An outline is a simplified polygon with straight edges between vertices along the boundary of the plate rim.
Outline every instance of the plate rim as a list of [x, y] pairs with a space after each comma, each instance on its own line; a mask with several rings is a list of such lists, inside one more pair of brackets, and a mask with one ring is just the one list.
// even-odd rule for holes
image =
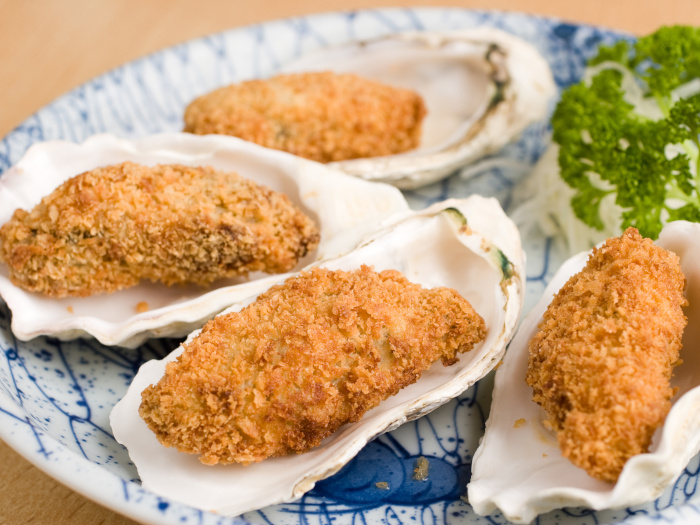
[[[251, 523], [239, 517], [226, 517], [199, 510], [176, 501], [167, 501], [130, 480], [126, 480], [71, 450], [51, 436], [34, 427], [27, 416], [24, 420], [14, 412], [29, 415], [4, 390], [0, 389], [0, 418], [15, 419], [14, 424], [0, 426], [0, 439], [31, 464], [54, 479], [90, 500], [121, 515], [140, 522], [157, 525], [182, 523], [183, 512], [173, 515], [165, 515], [163, 511], [172, 508], [188, 511], [194, 516], [199, 515], [199, 523], [225, 523], [244, 525]], [[400, 7], [378, 7], [328, 11], [277, 18], [230, 28], [182, 41], [133, 58], [82, 82], [43, 105], [13, 128], [0, 140], [0, 144], [6, 143], [36, 119], [41, 112], [86, 87], [92, 85], [111, 74], [179, 48], [189, 46], [209, 38], [266, 27], [283, 22], [320, 20], [326, 17], [367, 13], [420, 13], [446, 13], [453, 12], [490, 15], [498, 17], [521, 17], [547, 24], [566, 24], [578, 28], [592, 28], [624, 38], [635, 38], [631, 33], [605, 26], [578, 22], [558, 17], [515, 10], [509, 11], [498, 9], [478, 9], [454, 6], [404, 6]], [[36, 435], [41, 435], [57, 447], [49, 455], [60, 451], [74, 467], [73, 471], [66, 468], [66, 464], [53, 462], [33, 446]], [[102, 485], [98, 487], [85, 476], [85, 471], [94, 471], [108, 480], [110, 491], [119, 491], [127, 496], [127, 501], [138, 499], [139, 504], [123, 506], [123, 501], [108, 496]], [[696, 514], [690, 520], [700, 514], [700, 507], [695, 498], [687, 503], [663, 509], [658, 515], [663, 517], [665, 510], [678, 513], [679, 521], [671, 517], [673, 525], [691, 525], [682, 511], [691, 507]], [[643, 525], [655, 519], [655, 514], [630, 518], [637, 525]], [[0, 177], [10, 166], [0, 166]], [[129, 499], [128, 489], [132, 489], [134, 498]], [[25, 149], [40, 141], [36, 140]], [[23, 439], [29, 435], [33, 440]]]

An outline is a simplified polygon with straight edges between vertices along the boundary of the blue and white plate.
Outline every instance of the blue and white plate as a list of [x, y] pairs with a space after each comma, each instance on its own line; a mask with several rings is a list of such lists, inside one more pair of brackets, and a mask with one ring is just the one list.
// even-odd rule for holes
[[[12, 335], [8, 308], [0, 301], [0, 437], [38, 467], [80, 493], [138, 521], [157, 524], [320, 524], [395, 523], [442, 524], [507, 523], [500, 513], [480, 518], [462, 498], [470, 473], [471, 458], [482, 432], [489, 408], [492, 377], [488, 376], [459, 397], [431, 414], [376, 439], [336, 475], [321, 482], [297, 502], [265, 508], [236, 518], [225, 518], [161, 498], [143, 489], [125, 449], [114, 440], [108, 422], [110, 410], [125, 392], [138, 367], [147, 359], [163, 357], [179, 344], [174, 340], [154, 340], [133, 350], [106, 347], [87, 339], [66, 343], [46, 337], [20, 343]], [[445, 30], [487, 25], [509, 31], [533, 43], [550, 63], [559, 88], [579, 79], [586, 61], [600, 45], [628, 36], [602, 29], [523, 15], [453, 9], [389, 9], [326, 14], [272, 22], [229, 31], [179, 45], [122, 66], [66, 94], [31, 117], [0, 142], [0, 173], [16, 162], [33, 143], [55, 139], [82, 142], [96, 133], [106, 132], [129, 138], [182, 129], [182, 109], [195, 97], [220, 85], [271, 74], [289, 61], [320, 47], [407, 30]], [[578, 509], [559, 510], [538, 518], [539, 525], [583, 525], [607, 523], [660, 523], [687, 524], [700, 522], [700, 503], [696, 499], [699, 466], [697, 457], [661, 499], [640, 507], [602, 512]], [[500, 167], [466, 178], [458, 173], [437, 184], [405, 193], [412, 207], [421, 208], [440, 200], [477, 193], [497, 197], [507, 211], [518, 204], [514, 189], [527, 171]], [[528, 256], [528, 284], [526, 309], [535, 302], [563, 258], [549, 239], [529, 236], [523, 240]], [[531, 127], [519, 141], [498, 154], [526, 166], [534, 163], [546, 146], [542, 125]], [[429, 459], [430, 471], [427, 481], [413, 481], [411, 475], [417, 457]], [[377, 481], [388, 481], [389, 489], [377, 489]]]

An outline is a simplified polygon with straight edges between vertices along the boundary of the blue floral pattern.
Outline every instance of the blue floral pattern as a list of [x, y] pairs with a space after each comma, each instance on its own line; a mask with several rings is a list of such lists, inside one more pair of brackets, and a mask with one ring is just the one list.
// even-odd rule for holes
[[[0, 301], [0, 436], [42, 469], [77, 490], [136, 519], [157, 523], [227, 524], [242, 523], [293, 524], [424, 523], [506, 523], [500, 514], [477, 517], [463, 498], [472, 459], [489, 410], [492, 376], [487, 376], [459, 397], [430, 414], [376, 439], [335, 476], [321, 482], [298, 501], [255, 511], [238, 518], [225, 518], [163, 499], [143, 489], [125, 449], [114, 440], [109, 424], [109, 411], [124, 393], [139, 366], [148, 359], [163, 357], [178, 345], [178, 340], [154, 340], [134, 350], [105, 347], [92, 340], [64, 342], [45, 337], [24, 343], [15, 339], [10, 329], [10, 313]], [[487, 25], [509, 31], [532, 42], [551, 64], [559, 88], [579, 80], [586, 60], [600, 44], [630, 37], [601, 29], [525, 15], [455, 9], [389, 9], [325, 14], [277, 21], [225, 32], [175, 46], [117, 68], [73, 90], [29, 118], [0, 142], [0, 174], [16, 162], [33, 143], [56, 139], [80, 142], [96, 133], [107, 132], [130, 138], [181, 129], [183, 108], [191, 99], [220, 85], [271, 74], [285, 62], [320, 47], [407, 30], [444, 30]], [[631, 509], [601, 512], [579, 509], [560, 510], [538, 518], [538, 524], [661, 523], [692, 523], [700, 519], [700, 506], [694, 503], [700, 466], [696, 457], [675, 484], [658, 501]], [[514, 190], [525, 171], [494, 167], [467, 179], [459, 173], [434, 185], [405, 193], [412, 207], [421, 208], [440, 200], [477, 193], [498, 198], [506, 211], [516, 204]], [[528, 283], [526, 309], [536, 301], [561, 260], [549, 238], [523, 239], [528, 255]], [[530, 166], [546, 148], [547, 124], [532, 125], [517, 143], [508, 146], [496, 156]], [[428, 459], [429, 475], [425, 481], [412, 479], [416, 461], [421, 457]]]

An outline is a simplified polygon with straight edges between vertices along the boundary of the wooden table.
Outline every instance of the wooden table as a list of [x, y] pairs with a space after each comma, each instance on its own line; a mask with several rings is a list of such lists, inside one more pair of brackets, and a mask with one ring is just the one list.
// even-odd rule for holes
[[[397, 6], [447, 6], [527, 12], [558, 17], [572, 21], [597, 24], [638, 34], [650, 32], [660, 25], [679, 23], [700, 25], [700, 11], [695, 0], [588, 0], [577, 2], [557, 0], [368, 0], [258, 0], [252, 1], [232, 0], [0, 0], [0, 136], [4, 136], [34, 112], [58, 96], [93, 77], [140, 56], [180, 42], [223, 30], [272, 19], [328, 11]], [[79, 524], [127, 525], [135, 522], [90, 501], [55, 481], [33, 466], [0, 441], [0, 523], [16, 525], [29, 524]]]

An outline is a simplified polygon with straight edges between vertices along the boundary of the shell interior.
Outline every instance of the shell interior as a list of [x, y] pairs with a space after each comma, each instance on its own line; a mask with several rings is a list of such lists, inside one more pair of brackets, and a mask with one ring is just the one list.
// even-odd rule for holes
[[320, 50], [302, 57], [284, 66], [282, 72], [332, 70], [341, 73], [353, 73], [391, 85], [414, 90], [423, 97], [428, 111], [422, 126], [421, 145], [413, 151], [391, 156], [343, 161], [332, 164], [348, 173], [368, 179], [385, 181], [406, 189], [419, 187], [444, 177], [459, 167], [497, 150], [513, 139], [528, 125], [545, 117], [555, 90], [549, 66], [531, 44], [497, 29], [483, 27], [452, 32], [424, 32], [402, 33], [367, 41]]
[[[368, 42], [352, 48], [338, 48], [329, 50], [322, 56], [305, 57], [284, 69], [321, 70], [332, 66], [336, 72], [352, 73], [393, 86], [416, 90], [418, 85], [422, 97], [430, 111], [423, 124], [420, 149], [407, 154], [414, 155], [418, 152], [431, 151], [444, 144], [454, 144], [474, 120], [483, 114], [496, 92], [496, 86], [491, 80], [482, 57], [486, 51], [468, 42], [454, 42], [441, 46], [427, 47], [420, 41], [392, 38]], [[366, 59], [371, 54], [371, 60]]]
[[[320, 262], [321, 266], [337, 269], [352, 269], [364, 264], [372, 265], [378, 271], [391, 268], [403, 271], [408, 278], [425, 286], [449, 286], [458, 290], [484, 318], [488, 330], [487, 339], [468, 353], [462, 355], [458, 363], [447, 368], [437, 362], [416, 381], [366, 414], [360, 422], [343, 427], [320, 446], [304, 454], [273, 458], [249, 466], [231, 465], [210, 467], [201, 464], [196, 457], [163, 447], [138, 415], [142, 389], [162, 378], [167, 361], [176, 359], [182, 347], [160, 361], [150, 361], [142, 366], [125, 396], [112, 411], [110, 421], [116, 439], [126, 446], [145, 487], [160, 495], [200, 508], [232, 515], [297, 498], [312, 488], [317, 481], [333, 474], [357, 454], [370, 439], [434, 409], [456, 396], [491, 370], [500, 359], [515, 328], [522, 304], [523, 288], [523, 254], [517, 230], [495, 200], [471, 196], [469, 199], [440, 203], [420, 212], [404, 214], [368, 238], [356, 249], [346, 255]], [[483, 233], [486, 225], [500, 229], [498, 235], [490, 238]], [[504, 277], [501, 258], [507, 258], [513, 271]], [[231, 307], [237, 311], [254, 298], [249, 299]]]
[[678, 387], [671, 410], [661, 428], [657, 429], [649, 452], [632, 457], [626, 464], [616, 484], [610, 484], [594, 479], [561, 455], [556, 438], [543, 424], [546, 418], [544, 410], [532, 400], [532, 391], [525, 381], [528, 357], [528, 343], [535, 333], [544, 312], [559, 288], [585, 265], [589, 252], [582, 253], [566, 261], [551, 281], [542, 298], [523, 321], [508, 349], [502, 365], [496, 373], [491, 411], [483, 438], [473, 460], [471, 481], [468, 487], [469, 502], [478, 514], [488, 514], [499, 508], [509, 520], [518, 523], [529, 523], [539, 514], [562, 507], [585, 506], [598, 510], [631, 506], [655, 499], [677, 478], [690, 460], [700, 449], [700, 358], [696, 351], [700, 340], [700, 247], [696, 240], [700, 234], [700, 224], [677, 221], [667, 225], [662, 232], [657, 244], [678, 254], [686, 280], [686, 295], [690, 304], [685, 311], [689, 322], [683, 336], [682, 364], [675, 368], [672, 385]]
[[[234, 172], [285, 194], [320, 225], [322, 239], [318, 248], [299, 262], [296, 270], [321, 258], [338, 255], [351, 249], [382, 220], [409, 209], [405, 199], [395, 187], [362, 181], [317, 163], [261, 147], [230, 137], [173, 133], [157, 135], [131, 141], [108, 135], [96, 135], [81, 144], [58, 141], [44, 142], [30, 148], [23, 158], [0, 178], [0, 224], [7, 222], [16, 208], [32, 209], [43, 197], [68, 178], [93, 168], [129, 160], [141, 164], [174, 163], [209, 166]], [[23, 290], [11, 284], [7, 267], [0, 263], [0, 294], [13, 312], [12, 331], [19, 339], [27, 340], [40, 335], [49, 335], [66, 340], [91, 334], [103, 344], [135, 347], [148, 338], [185, 335], [235, 301], [258, 293], [280, 277], [257, 272], [248, 276], [218, 282], [210, 287], [182, 286], [168, 287], [157, 283], [143, 282], [137, 286], [111, 294], [80, 298], [53, 299]], [[144, 300], [148, 305], [148, 312], [137, 313], [136, 305]]]

